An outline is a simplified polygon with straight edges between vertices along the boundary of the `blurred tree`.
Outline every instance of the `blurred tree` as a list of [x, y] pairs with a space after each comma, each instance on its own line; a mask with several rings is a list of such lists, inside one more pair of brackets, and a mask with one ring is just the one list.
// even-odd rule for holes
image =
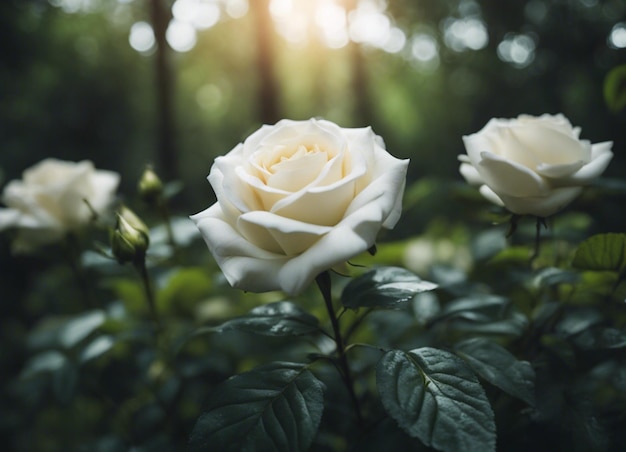
[[170, 65], [170, 48], [166, 39], [166, 32], [172, 16], [171, 12], [172, 2], [168, 0], [149, 0], [149, 6], [156, 43], [155, 60], [156, 95], [156, 108], [154, 113], [157, 117], [157, 143], [158, 165], [160, 171], [167, 180], [179, 178], [179, 168], [175, 134], [176, 124], [173, 99], [174, 91], [173, 71]]

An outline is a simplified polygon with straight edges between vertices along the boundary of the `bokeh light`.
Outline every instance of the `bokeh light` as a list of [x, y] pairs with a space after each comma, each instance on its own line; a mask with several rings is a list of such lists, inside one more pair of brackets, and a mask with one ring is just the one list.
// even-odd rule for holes
[[148, 53], [155, 47], [155, 36], [151, 25], [144, 21], [140, 21], [133, 24], [131, 27], [129, 35], [129, 42], [132, 48], [141, 53]]
[[488, 35], [486, 27], [483, 21], [476, 17], [466, 17], [461, 19], [449, 18], [443, 23], [444, 41], [448, 47], [455, 51], [460, 52], [470, 49], [473, 50], [479, 50], [485, 47], [488, 42]]
[[189, 23], [180, 21], [174, 18], [169, 24], [166, 33], [166, 38], [169, 45], [177, 52], [186, 52], [192, 49], [195, 45], [197, 41], [197, 33], [195, 28]]
[[626, 48], [626, 22], [621, 22], [614, 25], [609, 36], [608, 41], [609, 46], [615, 48]]
[[532, 37], [524, 34], [507, 34], [497, 47], [497, 52], [498, 56], [501, 60], [509, 63], [516, 67], [521, 68], [528, 66], [534, 60], [536, 44]]

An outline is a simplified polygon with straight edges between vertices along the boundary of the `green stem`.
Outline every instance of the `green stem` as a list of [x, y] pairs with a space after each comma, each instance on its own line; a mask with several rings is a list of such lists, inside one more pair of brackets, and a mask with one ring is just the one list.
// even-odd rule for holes
[[328, 311], [334, 334], [334, 340], [336, 344], [338, 356], [338, 363], [340, 367], [344, 382], [348, 390], [356, 415], [358, 424], [362, 425], [363, 422], [360, 405], [354, 389], [354, 383], [351, 371], [347, 360], [346, 351], [339, 324], [333, 305], [331, 291], [331, 281], [329, 273], [326, 271], [317, 276], [316, 282], [324, 299], [327, 311]]
[[152, 285], [149, 277], [145, 263], [145, 258], [143, 259], [139, 259], [134, 263], [136, 268], [139, 273], [143, 285], [144, 291], [152, 320], [154, 324], [155, 328], [156, 334], [159, 334], [162, 328], [159, 316], [157, 311], [155, 302], [154, 293], [152, 289]]
[[536, 217], [536, 228], [534, 248], [533, 253], [530, 258], [529, 262], [531, 266], [535, 259], [539, 256], [540, 252], [541, 238], [541, 227], [543, 226], [547, 228], [546, 221], [545, 223], [545, 218], [540, 217]]
[[89, 309], [93, 309], [95, 305], [85, 272], [80, 262], [80, 249], [77, 237], [73, 234], [69, 234], [66, 239], [66, 245], [68, 262], [82, 296], [85, 307]]
[[161, 197], [158, 202], [158, 208], [165, 225], [168, 241], [169, 245], [173, 248], [172, 249], [175, 255], [176, 253], [177, 247], [172, 227], [171, 222], [168, 206], [166, 201]]

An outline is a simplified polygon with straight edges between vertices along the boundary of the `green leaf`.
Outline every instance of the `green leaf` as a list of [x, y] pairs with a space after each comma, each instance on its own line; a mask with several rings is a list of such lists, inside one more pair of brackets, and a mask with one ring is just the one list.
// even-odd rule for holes
[[446, 304], [439, 314], [428, 323], [434, 325], [440, 322], [445, 322], [445, 329], [467, 333], [518, 336], [522, 334], [528, 323], [526, 316], [511, 308], [511, 302], [507, 298], [493, 295], [481, 294], [457, 299]]
[[309, 371], [301, 364], [276, 362], [230, 378], [218, 386], [209, 401], [206, 411], [200, 416], [191, 434], [189, 446], [189, 451], [307, 451], [315, 437], [323, 411], [323, 395], [324, 385]]
[[95, 310], [83, 314], [67, 322], [60, 332], [60, 341], [62, 346], [69, 348], [77, 344], [102, 325], [106, 319], [105, 313], [100, 310]]
[[111, 336], [107, 335], [103, 335], [96, 338], [83, 349], [78, 360], [82, 363], [89, 361], [98, 357], [104, 354], [110, 350], [115, 344], [115, 340]]
[[532, 282], [537, 288], [541, 288], [564, 284], [573, 284], [580, 281], [580, 274], [576, 272], [553, 267], [547, 267], [547, 268], [540, 270]]
[[341, 301], [345, 307], [356, 309], [361, 307], [376, 308], [400, 308], [412, 300], [416, 294], [436, 289], [437, 285], [428, 281], [424, 281], [408, 270], [398, 267], [381, 267], [369, 271], [349, 282], [343, 291]]
[[626, 265], [626, 234], [610, 233], [595, 235], [587, 239], [580, 244], [575, 253], [572, 265], [576, 268], [584, 270], [607, 271], [621, 271]]
[[626, 348], [626, 330], [607, 327], [606, 328], [598, 327], [599, 328], [588, 329], [583, 331], [574, 338], [574, 342], [582, 349], [587, 350], [618, 349]]
[[66, 356], [60, 352], [55, 350], [51, 350], [37, 354], [30, 359], [25, 366], [20, 375], [20, 378], [25, 379], [32, 377], [43, 372], [54, 372], [59, 370], [66, 364], [67, 360]]
[[282, 301], [259, 306], [254, 309], [244, 316], [232, 319], [214, 328], [213, 331], [221, 332], [235, 330], [268, 336], [296, 336], [310, 334], [318, 331], [318, 319], [299, 308], [297, 305], [287, 301]]
[[210, 292], [211, 286], [211, 279], [204, 269], [196, 268], [183, 268], [171, 274], [163, 288], [157, 292], [157, 305], [160, 311], [167, 311], [177, 307], [184, 307], [190, 311], [195, 308], [200, 300], [207, 297]]
[[63, 403], [69, 403], [76, 393], [79, 374], [78, 369], [75, 363], [67, 359], [64, 364], [58, 369], [53, 372], [52, 385], [53, 391], [58, 400]]
[[464, 359], [477, 374], [485, 380], [508, 394], [518, 398], [530, 405], [534, 405], [535, 400], [534, 391], [535, 372], [529, 362], [517, 360], [511, 353], [501, 346], [491, 341], [480, 338], [472, 338], [455, 345], [456, 354]]
[[495, 450], [496, 434], [494, 416], [486, 395], [476, 377], [468, 366], [457, 356], [449, 352], [428, 347], [424, 347], [407, 352], [396, 350], [388, 351], [378, 363], [376, 372], [377, 384], [383, 405], [387, 411], [409, 435], [419, 438], [425, 445], [448, 452], [486, 452]]
[[612, 69], [607, 75], [604, 82], [603, 92], [606, 104], [614, 112], [618, 112], [626, 106], [626, 65], [621, 65]]
[[499, 317], [502, 312], [507, 310], [510, 303], [508, 299], [500, 296], [483, 294], [460, 298], [452, 301], [445, 305], [437, 319], [456, 317], [460, 317], [468, 320], [479, 321], [487, 321]]

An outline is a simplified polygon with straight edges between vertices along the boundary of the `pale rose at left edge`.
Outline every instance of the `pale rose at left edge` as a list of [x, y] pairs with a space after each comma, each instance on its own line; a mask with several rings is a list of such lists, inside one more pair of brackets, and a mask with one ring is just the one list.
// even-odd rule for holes
[[299, 294], [322, 272], [343, 263], [372, 246], [380, 229], [394, 227], [400, 216], [408, 162], [391, 156], [385, 149], [382, 139], [369, 128], [342, 128], [329, 121], [312, 119], [307, 121], [283, 120], [272, 126], [264, 125], [227, 154], [216, 159], [208, 178], [216, 194], [217, 202], [204, 211], [192, 216], [209, 248], [232, 287], [254, 292], [281, 290], [291, 295]]
[[48, 158], [25, 170], [22, 179], [10, 181], [4, 189], [1, 200], [8, 208], [0, 208], [0, 230], [14, 228], [18, 232], [12, 246], [14, 252], [28, 252], [42, 245], [61, 240], [70, 232], [76, 231], [86, 226], [92, 219], [94, 210], [98, 215], [105, 215], [113, 203], [120, 178], [119, 174], [111, 171], [96, 170], [91, 161], [72, 162]]

